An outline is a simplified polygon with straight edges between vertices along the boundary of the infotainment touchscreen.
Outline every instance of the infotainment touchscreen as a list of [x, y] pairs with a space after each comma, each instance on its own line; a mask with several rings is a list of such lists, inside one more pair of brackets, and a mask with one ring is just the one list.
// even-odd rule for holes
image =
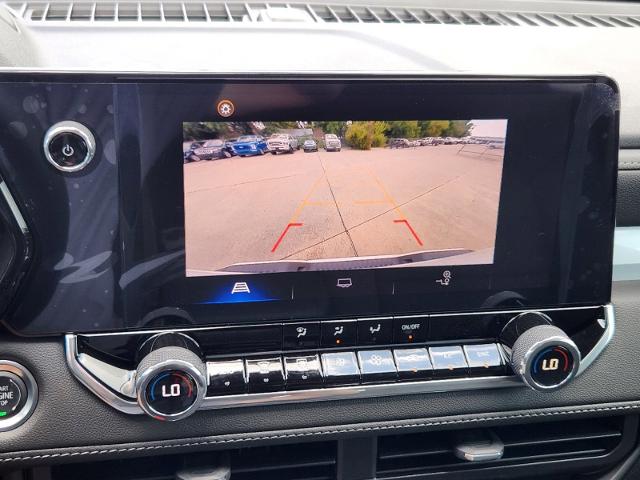
[[[101, 332], [172, 325], [211, 326], [367, 318], [603, 305], [610, 301], [618, 145], [618, 92], [611, 80], [602, 77], [524, 78], [353, 76], [170, 77], [83, 77], [58, 75], [30, 78], [8, 75], [0, 85], [0, 178], [13, 197], [30, 233], [31, 264], [19, 281], [18, 294], [1, 319], [11, 330], [27, 336], [67, 332]], [[48, 132], [59, 123], [80, 124], [95, 137], [95, 157], [83, 170], [61, 171], [48, 162], [42, 147]]]
[[190, 277], [227, 274], [288, 272], [455, 265], [493, 264], [507, 124], [507, 119], [456, 119], [452, 120], [373, 121], [185, 122], [183, 130], [186, 275]]

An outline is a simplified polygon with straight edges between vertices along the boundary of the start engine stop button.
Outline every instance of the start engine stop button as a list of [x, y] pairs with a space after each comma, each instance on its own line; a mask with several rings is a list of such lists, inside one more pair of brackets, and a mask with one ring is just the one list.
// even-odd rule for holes
[[15, 374], [8, 372], [0, 371], [0, 420], [7, 419], [18, 413], [24, 405], [27, 395], [26, 387], [23, 381]]
[[198, 387], [196, 382], [190, 374], [184, 371], [178, 370], [163, 371], [150, 381], [146, 390], [146, 400], [148, 405], [157, 412], [163, 415], [175, 415], [186, 411], [191, 407], [198, 397]]
[[46, 133], [43, 146], [45, 156], [52, 165], [59, 170], [66, 172], [75, 172], [81, 170], [87, 166], [94, 157], [96, 149], [95, 138], [89, 129], [83, 125], [79, 123], [71, 121], [65, 121], [53, 125]]

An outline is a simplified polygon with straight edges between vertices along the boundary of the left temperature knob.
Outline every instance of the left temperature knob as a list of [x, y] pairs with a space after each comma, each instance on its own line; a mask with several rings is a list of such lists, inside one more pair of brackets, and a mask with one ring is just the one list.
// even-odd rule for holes
[[135, 382], [137, 399], [141, 407], [147, 414], [156, 419], [166, 421], [176, 421], [187, 417], [198, 409], [204, 398], [207, 387], [206, 365], [202, 360], [196, 343], [186, 336], [171, 333], [159, 335], [148, 340], [140, 349], [143, 356], [138, 365]]

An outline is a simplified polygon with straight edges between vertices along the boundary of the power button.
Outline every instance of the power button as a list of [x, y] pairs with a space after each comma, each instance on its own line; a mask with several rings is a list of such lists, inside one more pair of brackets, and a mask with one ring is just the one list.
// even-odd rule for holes
[[8, 431], [14, 429], [26, 421], [32, 414], [36, 406], [38, 398], [38, 388], [34, 378], [29, 371], [19, 364], [15, 362], [6, 360], [0, 360], [0, 432]]
[[76, 172], [86, 167], [94, 157], [96, 149], [95, 138], [89, 129], [80, 123], [71, 121], [64, 121], [56, 124], [51, 127], [45, 135], [43, 146], [45, 156], [52, 165], [59, 170], [66, 172]]
[[27, 391], [24, 382], [16, 375], [10, 372], [0, 372], [0, 418], [10, 418], [20, 411], [20, 410], [27, 398]]

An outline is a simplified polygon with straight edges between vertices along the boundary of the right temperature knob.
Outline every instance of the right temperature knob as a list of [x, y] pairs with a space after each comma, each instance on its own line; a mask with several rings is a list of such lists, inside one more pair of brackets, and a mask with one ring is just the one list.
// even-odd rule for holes
[[512, 369], [530, 388], [540, 391], [552, 391], [565, 385], [574, 377], [578, 370], [581, 358], [580, 351], [570, 337], [561, 329], [553, 325], [551, 320], [546, 314], [539, 312], [525, 312], [513, 318], [505, 327], [501, 335], [501, 340], [510, 354], [510, 361]]

